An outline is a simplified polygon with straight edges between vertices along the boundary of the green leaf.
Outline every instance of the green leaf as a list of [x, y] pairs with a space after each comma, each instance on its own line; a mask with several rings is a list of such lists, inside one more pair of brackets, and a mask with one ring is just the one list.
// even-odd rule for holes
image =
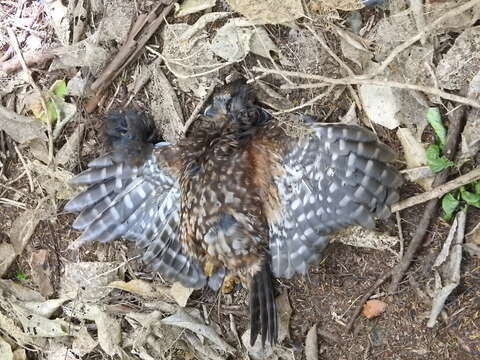
[[465, 187], [462, 186], [460, 189], [460, 193], [463, 200], [469, 205], [471, 205], [480, 208], [480, 194], [474, 193], [471, 192], [466, 190]]
[[66, 93], [66, 84], [65, 80], [58, 80], [57, 79], [50, 89], [51, 93], [63, 99], [65, 97]]
[[432, 127], [434, 130], [435, 134], [436, 134], [442, 148], [446, 143], [446, 141], [447, 131], [442, 122], [440, 113], [438, 108], [434, 107], [432, 107], [428, 109], [426, 116], [428, 122]]
[[480, 194], [480, 181], [478, 181], [474, 183], [474, 190], [476, 194]]
[[445, 220], [449, 220], [451, 219], [453, 214], [458, 207], [460, 202], [456, 199], [452, 193], [447, 193], [442, 199], [442, 208], [444, 213], [443, 216]]
[[429, 145], [426, 151], [427, 164], [434, 173], [436, 173], [454, 165], [455, 164], [444, 156], [440, 156], [440, 147], [437, 145]]
[[17, 272], [15, 275], [16, 279], [22, 281], [22, 280], [26, 280], [26, 275], [20, 272]]

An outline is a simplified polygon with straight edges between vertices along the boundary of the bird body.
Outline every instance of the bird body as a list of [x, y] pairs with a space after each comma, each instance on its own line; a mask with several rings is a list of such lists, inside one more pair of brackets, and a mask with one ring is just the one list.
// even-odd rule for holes
[[151, 126], [142, 114], [131, 112], [116, 113], [107, 118], [107, 136], [112, 152], [90, 163], [90, 169], [73, 179], [73, 183], [90, 186], [66, 205], [66, 210], [81, 212], [73, 227], [83, 231], [81, 241], [109, 241], [121, 237], [137, 242], [137, 246], [144, 249], [144, 259], [153, 265], [153, 269], [189, 287], [199, 288], [207, 285], [218, 290], [225, 274], [237, 275], [250, 292], [251, 343], [261, 334], [263, 344], [267, 339], [274, 344], [277, 336], [277, 323], [272, 276], [289, 278], [296, 273], [304, 273], [328, 244], [328, 236], [339, 229], [352, 224], [374, 227], [374, 218], [388, 215], [390, 205], [397, 200], [401, 179], [397, 171], [387, 164], [394, 156], [390, 149], [378, 142], [372, 133], [360, 127], [337, 124], [304, 123], [305, 137], [295, 137], [288, 134], [276, 119], [255, 103], [255, 98], [246, 85], [233, 86], [226, 94], [214, 98], [213, 103], [199, 120], [194, 133], [175, 144], [151, 142]]

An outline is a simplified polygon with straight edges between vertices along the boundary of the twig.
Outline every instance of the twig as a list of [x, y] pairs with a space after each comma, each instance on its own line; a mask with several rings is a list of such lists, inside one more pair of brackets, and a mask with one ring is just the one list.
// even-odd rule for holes
[[400, 244], [399, 259], [402, 259], [404, 254], [404, 239], [402, 226], [401, 221], [401, 217], [399, 211], [397, 211], [396, 213], [395, 211], [396, 217], [397, 225], [399, 240], [400, 240]]
[[404, 200], [398, 202], [392, 206], [392, 212], [397, 212], [416, 205], [423, 203], [432, 199], [440, 198], [445, 194], [462, 186], [473, 182], [480, 179], [480, 168], [476, 168], [468, 173], [446, 183], [440, 186], [436, 187], [429, 191], [418, 195], [413, 196]]
[[[344, 69], [345, 69], [350, 76], [354, 76], [355, 74], [351, 68], [339, 57], [332, 51], [326, 42], [324, 38], [320, 36], [309, 26], [307, 24], [303, 25], [308, 29], [321, 45], [334, 60]], [[348, 89], [354, 100], [358, 108], [362, 110], [362, 105], [360, 100], [357, 94], [352, 86], [348, 85]]]
[[335, 85], [330, 85], [328, 89], [325, 92], [321, 93], [313, 98], [297, 106], [293, 107], [289, 109], [283, 110], [276, 112], [273, 113], [273, 115], [278, 115], [288, 113], [299, 110], [312, 105], [314, 104], [326, 96], [331, 92]]
[[184, 125], [183, 130], [184, 137], [186, 135], [188, 130], [191, 125], [196, 119], [198, 115], [208, 100], [209, 100], [213, 93], [215, 89], [215, 84], [212, 84], [207, 92], [206, 96], [199, 102], [190, 116]]
[[[159, 1], [155, 8], [147, 16], [140, 15], [132, 28], [128, 38], [115, 57], [107, 66], [99, 77], [92, 83], [91, 90], [96, 93], [88, 102], [85, 107], [87, 112], [93, 112], [103, 97], [103, 94], [106, 89], [117, 77], [137, 56], [165, 19], [168, 14], [173, 10], [174, 4], [169, 0]], [[161, 6], [164, 6], [163, 10], [157, 14]]]
[[272, 69], [255, 67], [251, 70], [258, 72], [275, 75], [282, 75], [301, 78], [303, 79], [316, 80], [322, 82], [318, 84], [310, 84], [290, 86], [282, 86], [282, 88], [296, 88], [300, 89], [307, 88], [324, 87], [325, 82], [338, 85], [371, 85], [382, 86], [419, 91], [441, 97], [448, 100], [471, 106], [476, 108], [480, 108], [480, 102], [472, 99], [457, 95], [452, 94], [438, 89], [420, 85], [390, 81], [385, 81], [373, 79], [362, 79], [357, 76], [353, 77], [338, 78], [331, 78], [319, 75], [309, 74], [291, 71], [279, 71]]
[[33, 192], [34, 190], [33, 178], [32, 178], [30, 170], [25, 161], [23, 157], [16, 144], [15, 143], [14, 148], [24, 168], [28, 178], [30, 187], [30, 192]]
[[[392, 281], [387, 292], [392, 293], [396, 291], [399, 283], [408, 269], [418, 249], [422, 243], [429, 225], [437, 209], [439, 201], [437, 197], [428, 202], [421, 220], [409, 245], [401, 262], [392, 269]], [[444, 155], [451, 160], [453, 159], [456, 151], [459, 136], [463, 128], [465, 120], [465, 108], [461, 107], [449, 114], [450, 126], [445, 147]], [[433, 184], [434, 188], [444, 184], [449, 174], [449, 168], [436, 175]]]
[[34, 80], [31, 72], [26, 63], [19, 45], [18, 40], [13, 30], [8, 26], [7, 31], [9, 35], [11, 46], [13, 47], [19, 61], [21, 65], [23, 70], [27, 76], [30, 84], [39, 95], [46, 120], [47, 124], [48, 140], [49, 140], [48, 153], [49, 154], [48, 161], [49, 165], [53, 159], [53, 143], [52, 124], [45, 99], [40, 89]]

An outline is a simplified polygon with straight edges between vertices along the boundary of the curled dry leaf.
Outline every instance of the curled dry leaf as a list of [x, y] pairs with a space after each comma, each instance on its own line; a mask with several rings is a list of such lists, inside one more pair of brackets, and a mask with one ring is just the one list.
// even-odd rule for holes
[[466, 217], [467, 207], [458, 212], [451, 227], [448, 238], [451, 241], [446, 241], [434, 264], [434, 271], [438, 285], [432, 304], [432, 309], [427, 323], [427, 327], [431, 328], [435, 326], [438, 316], [441, 312], [448, 297], [460, 283], [460, 275], [462, 255]]
[[368, 300], [363, 307], [362, 314], [368, 319], [370, 319], [378, 316], [384, 312], [387, 306], [385, 302], [375, 299], [371, 300]]

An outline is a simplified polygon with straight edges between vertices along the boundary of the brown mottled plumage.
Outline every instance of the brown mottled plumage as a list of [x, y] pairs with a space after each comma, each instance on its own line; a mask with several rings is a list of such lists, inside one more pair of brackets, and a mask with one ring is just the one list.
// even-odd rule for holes
[[223, 95], [214, 97], [213, 103], [198, 121], [192, 135], [174, 144], [150, 142], [151, 126], [143, 115], [132, 112], [111, 114], [107, 120], [107, 133], [112, 152], [90, 163], [90, 169], [74, 178], [72, 183], [90, 186], [65, 206], [67, 210], [81, 212], [73, 226], [82, 231], [81, 241], [109, 241], [121, 237], [134, 241], [144, 250], [144, 259], [152, 264], [154, 269], [186, 286], [198, 288], [207, 285], [217, 290], [226, 274], [238, 275], [244, 285], [250, 289], [251, 344], [261, 332], [263, 345], [267, 339], [272, 345], [277, 339], [277, 323], [272, 276], [289, 278], [296, 273], [304, 273], [310, 264], [317, 262], [320, 252], [328, 245], [328, 236], [339, 229], [352, 224], [374, 227], [374, 218], [388, 215], [391, 204], [398, 199], [397, 189], [402, 182], [398, 172], [387, 164], [394, 156], [390, 149], [377, 141], [372, 133], [360, 127], [340, 124], [325, 124], [305, 123], [306, 135], [300, 139], [286, 133], [275, 119], [255, 103], [255, 99], [246, 86], [237, 84]]

